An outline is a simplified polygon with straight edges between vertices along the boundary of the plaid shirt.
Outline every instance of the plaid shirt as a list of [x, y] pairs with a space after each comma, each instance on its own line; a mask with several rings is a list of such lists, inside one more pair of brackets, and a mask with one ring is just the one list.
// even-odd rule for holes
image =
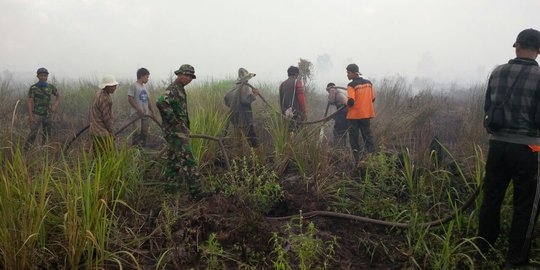
[[491, 74], [489, 80], [485, 98], [484, 111], [486, 112], [489, 107], [503, 102], [508, 91], [516, 79], [517, 80], [508, 99], [504, 105], [505, 125], [491, 135], [490, 139], [520, 144], [535, 144], [540, 145], [540, 68], [538, 64], [535, 60], [522, 58], [516, 58], [511, 60], [506, 64], [497, 67]]
[[103, 90], [99, 90], [95, 95], [92, 105], [90, 109], [90, 135], [100, 136], [100, 137], [109, 135], [114, 136], [113, 129], [112, 104], [112, 100], [110, 94]]

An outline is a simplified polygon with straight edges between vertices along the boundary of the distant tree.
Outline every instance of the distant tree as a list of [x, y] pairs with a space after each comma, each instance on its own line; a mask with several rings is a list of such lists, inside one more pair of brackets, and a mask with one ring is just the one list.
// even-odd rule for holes
[[312, 63], [308, 60], [301, 58], [300, 59], [299, 63], [298, 61], [299, 72], [300, 72], [299, 76], [301, 79], [303, 83], [307, 90], [308, 83], [309, 81], [307, 80], [311, 80], [313, 75], [312, 76], [312, 71], [314, 67]]
[[319, 55], [317, 56], [316, 63], [317, 67], [317, 71], [322, 72], [326, 72], [331, 70], [333, 66], [332, 60], [330, 55], [327, 53], [323, 53], [325, 54]]

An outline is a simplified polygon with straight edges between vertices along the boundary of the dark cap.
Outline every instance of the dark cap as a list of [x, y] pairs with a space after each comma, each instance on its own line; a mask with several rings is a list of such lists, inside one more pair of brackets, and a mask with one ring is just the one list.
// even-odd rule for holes
[[190, 76], [194, 79], [196, 79], [196, 77], [194, 67], [188, 64], [183, 64], [179, 69], [174, 72], [177, 75], [182, 74]]
[[41, 73], [49, 74], [48, 70], [45, 68], [42, 67], [38, 69], [36, 73], [38, 74], [36, 75], [43, 74]]
[[528, 49], [533, 49], [537, 50], [540, 49], [540, 32], [537, 30], [531, 28], [523, 30], [519, 33], [516, 39], [516, 41], [513, 45], [513, 47], [516, 47], [516, 43], [519, 43], [521, 47]]
[[346, 68], [347, 71], [357, 73], [361, 75], [361, 72], [360, 74], [358, 65], [354, 64], [349, 64]]

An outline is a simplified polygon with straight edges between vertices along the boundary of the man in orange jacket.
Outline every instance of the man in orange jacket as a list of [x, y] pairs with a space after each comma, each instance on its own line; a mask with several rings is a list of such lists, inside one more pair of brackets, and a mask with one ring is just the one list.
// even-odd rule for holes
[[377, 149], [373, 139], [370, 127], [370, 119], [375, 117], [373, 103], [375, 100], [372, 84], [370, 81], [365, 79], [360, 76], [359, 67], [355, 64], [350, 64], [346, 67], [348, 80], [351, 80], [347, 87], [348, 98], [347, 103], [348, 109], [347, 118], [350, 122], [349, 133], [349, 138], [355, 161], [358, 162], [360, 158], [361, 148], [359, 144], [359, 136], [361, 131], [366, 150], [371, 153]]

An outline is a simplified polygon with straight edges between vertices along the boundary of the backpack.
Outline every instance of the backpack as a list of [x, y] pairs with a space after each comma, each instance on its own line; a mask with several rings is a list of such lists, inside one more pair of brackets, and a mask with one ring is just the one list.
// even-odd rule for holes
[[227, 93], [224, 97], [224, 101], [225, 105], [229, 108], [234, 107], [235, 98], [236, 99], [238, 99], [238, 95], [239, 95], [238, 91], [242, 86], [244, 84], [237, 84], [235, 87], [228, 92]]

